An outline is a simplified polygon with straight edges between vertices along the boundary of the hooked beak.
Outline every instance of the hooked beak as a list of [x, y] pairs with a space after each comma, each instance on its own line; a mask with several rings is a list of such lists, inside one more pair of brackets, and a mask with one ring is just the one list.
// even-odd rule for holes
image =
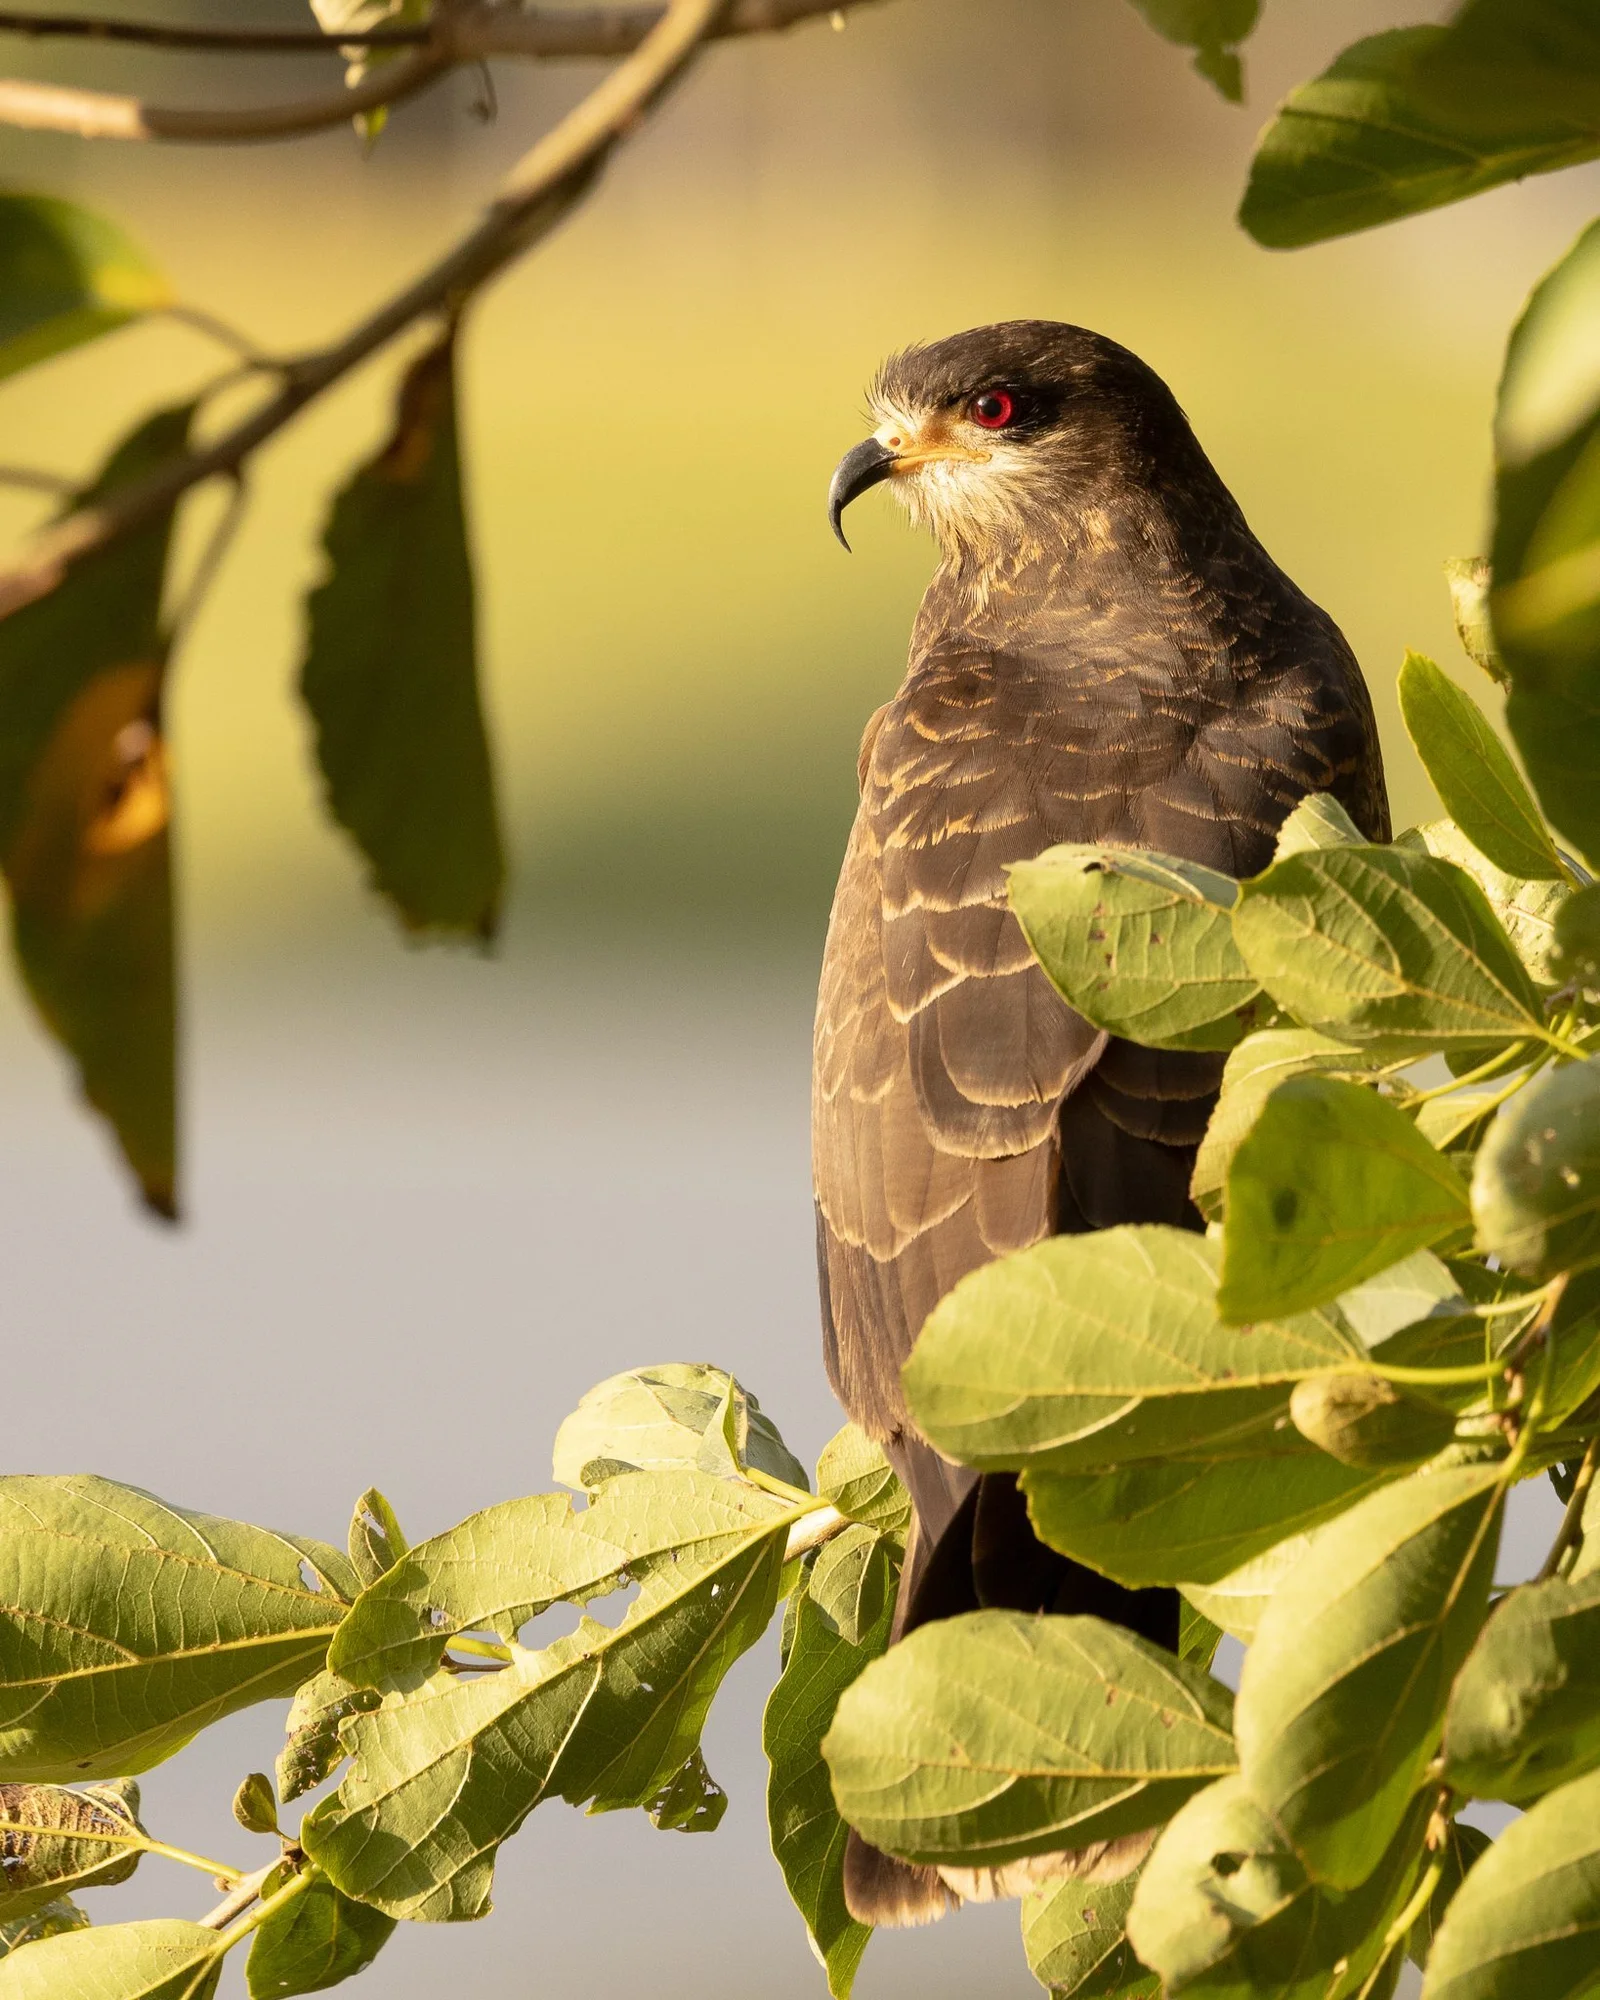
[[875, 437], [870, 437], [851, 449], [838, 464], [831, 481], [828, 496], [828, 517], [834, 532], [843, 547], [849, 552], [849, 545], [842, 528], [842, 517], [845, 507], [858, 496], [890, 476], [896, 465], [898, 455]]

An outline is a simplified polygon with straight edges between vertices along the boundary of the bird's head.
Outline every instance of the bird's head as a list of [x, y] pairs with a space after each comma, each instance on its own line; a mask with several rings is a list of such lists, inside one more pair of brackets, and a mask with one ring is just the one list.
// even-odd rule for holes
[[981, 328], [896, 354], [882, 366], [869, 392], [870, 413], [879, 420], [873, 434], [846, 454], [834, 473], [828, 500], [830, 522], [843, 545], [842, 513], [852, 499], [885, 481], [918, 525], [930, 527], [949, 554], [1047, 543], [1075, 520], [1089, 524], [1101, 514], [1108, 480], [1126, 486], [1157, 475], [1194, 442], [1178, 405], [1160, 378], [1126, 348], [1086, 329], [1048, 321], [1014, 321]]

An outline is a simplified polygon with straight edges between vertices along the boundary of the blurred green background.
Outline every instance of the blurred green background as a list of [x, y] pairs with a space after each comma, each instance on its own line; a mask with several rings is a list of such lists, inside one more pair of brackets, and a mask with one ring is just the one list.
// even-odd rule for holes
[[[547, 1480], [548, 1440], [582, 1389], [611, 1370], [661, 1358], [715, 1358], [753, 1385], [800, 1451], [816, 1451], [836, 1421], [817, 1356], [804, 1114], [811, 996], [864, 719], [894, 688], [931, 554], [880, 497], [852, 515], [853, 560], [828, 535], [822, 499], [833, 462], [862, 433], [862, 386], [888, 348], [1015, 314], [1075, 319], [1124, 340], [1167, 376], [1266, 546], [1343, 625], [1374, 684], [1399, 825], [1435, 810], [1397, 724], [1392, 681], [1405, 645], [1431, 650], [1487, 698], [1453, 641], [1441, 563], [1482, 546], [1492, 388], [1519, 299], [1595, 208], [1596, 175], [1564, 174], [1370, 236], [1287, 256], [1257, 250], [1231, 222], [1255, 131], [1276, 97], [1363, 31], [1444, 11], [1354, 0], [1268, 0], [1242, 111], [1221, 103], [1121, 0], [888, 0], [829, 25], [715, 50], [562, 233], [474, 309], [467, 344], [465, 427], [483, 609], [485, 669], [515, 876], [498, 955], [404, 950], [341, 837], [325, 826], [292, 683], [328, 495], [382, 433], [399, 356], [374, 364], [274, 444], [254, 468], [248, 522], [184, 652], [173, 688], [184, 930], [190, 1223], [172, 1234], [139, 1217], [13, 988], [0, 992], [12, 1468], [94, 1468], [179, 1501], [336, 1537], [354, 1494], [378, 1480], [415, 1536]], [[498, 69], [492, 122], [470, 78], [400, 111], [370, 158], [345, 131], [284, 148], [167, 151], [0, 134], [0, 180], [104, 207], [146, 244], [189, 298], [282, 350], [334, 334], [452, 238], [514, 157], [594, 78], [593, 68]], [[765, 1852], [756, 1714], [772, 1661], [742, 1667], [708, 1741], [734, 1806], [714, 1843], [665, 1839], [639, 1823], [542, 1814], [502, 1862], [499, 1915], [464, 1935], [408, 1932], [363, 1989], [398, 1996], [489, 1981], [516, 1991], [817, 1994], [822, 1988]], [[0, 385], [1, 459], [86, 471], [118, 429], [221, 364], [192, 330], [152, 323]], [[328, 66], [123, 56], [11, 43], [7, 70], [140, 89], [167, 102], [293, 96], [328, 85]], [[1029, 1992], [1006, 1907], [873, 1948], [860, 1993]], [[246, 1763], [270, 1761], [277, 1716], [263, 1710], [149, 1782], [159, 1832], [230, 1850], [225, 1801]], [[99, 1910], [178, 1910], [194, 1893], [150, 1866]], [[254, 0], [249, 20], [302, 22], [290, 0]], [[20, 534], [37, 508], [3, 495], [0, 528]]]

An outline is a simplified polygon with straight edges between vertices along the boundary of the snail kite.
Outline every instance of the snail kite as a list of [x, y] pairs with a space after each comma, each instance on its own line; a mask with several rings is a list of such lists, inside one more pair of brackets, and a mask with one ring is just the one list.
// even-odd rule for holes
[[[1337, 627], [1265, 554], [1162, 379], [1118, 343], [1070, 324], [1024, 321], [984, 327], [894, 356], [869, 392], [877, 429], [838, 465], [828, 502], [835, 531], [850, 500], [882, 481], [936, 537], [942, 558], [915, 620], [905, 681], [867, 723], [859, 758], [860, 798], [829, 925], [815, 1027], [813, 1150], [826, 1359], [831, 1381], [850, 1416], [883, 1445], [916, 1504], [895, 1631], [978, 1606], [1092, 1612], [1175, 1646], [1178, 1603], [1170, 1591], [1129, 1591], [1049, 1551], [1033, 1537], [1014, 1479], [953, 1466], [918, 1435], [903, 1402], [900, 1368], [933, 1304], [974, 1266], [1052, 1235], [1132, 1222], [1201, 1226], [1187, 1193], [1193, 1160], [1219, 1085], [1221, 1055], [1148, 1051], [1098, 1032], [1064, 1006], [1036, 965], [1006, 903], [1005, 868], [1062, 840], [1155, 848], [1243, 877], [1266, 865], [1280, 824], [1303, 794], [1330, 791], [1370, 838], [1388, 838], [1388, 812], [1372, 710], [1356, 661]], [[966, 1896], [1014, 1892], [1016, 1883], [892, 1862], [854, 1836], [845, 1866], [849, 1905], [869, 1923], [924, 1922]], [[1076, 1872], [1124, 1873], [1137, 1854], [1081, 1852]]]

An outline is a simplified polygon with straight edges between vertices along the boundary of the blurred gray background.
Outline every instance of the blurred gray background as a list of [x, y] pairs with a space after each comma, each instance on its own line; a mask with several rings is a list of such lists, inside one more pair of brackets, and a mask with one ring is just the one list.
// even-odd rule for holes
[[[1569, 174], [1324, 250], [1269, 256], [1230, 221], [1255, 130], [1277, 96], [1358, 33], [1441, 8], [1276, 0], [1249, 55], [1250, 105], [1227, 108], [1118, 0], [900, 0], [778, 39], [716, 51], [565, 233], [483, 304], [469, 332], [466, 423], [484, 603], [486, 675], [517, 877], [495, 956], [406, 948], [321, 815], [291, 681], [326, 495], [380, 433], [394, 366], [372, 367], [266, 455], [249, 524], [184, 656], [175, 691], [183, 869], [188, 1220], [170, 1231], [140, 1215], [14, 988], [0, 988], [10, 1470], [99, 1470], [185, 1504], [340, 1540], [356, 1493], [380, 1483], [414, 1539], [549, 1480], [550, 1438], [586, 1386], [623, 1366], [701, 1358], [735, 1369], [807, 1457], [838, 1424], [818, 1359], [805, 1125], [810, 1011], [830, 887], [852, 808], [856, 734], [896, 681], [930, 554], [882, 504], [863, 505], [851, 562], [829, 540], [821, 502], [831, 464], [860, 433], [861, 386], [889, 346], [1020, 312], [1082, 320], [1129, 342], [1167, 375], [1269, 548], [1342, 621], [1366, 664], [1385, 726], [1399, 824], [1436, 811], [1396, 724], [1392, 676], [1408, 643], [1459, 671], [1439, 564], [1481, 546], [1493, 381], [1517, 302], [1595, 207], [1596, 176]], [[354, 316], [458, 230], [505, 166], [593, 72], [501, 73], [497, 122], [481, 124], [465, 84], [402, 111], [370, 159], [341, 131], [290, 149], [178, 155], [0, 135], [0, 176], [106, 207], [143, 239], [194, 301], [239, 320], [267, 346], [304, 345]], [[471, 1928], [404, 1927], [358, 1991], [402, 1999], [438, 1990], [808, 1996], [824, 1990], [766, 1849], [758, 1712], [776, 1664], [771, 1641], [738, 1668], [710, 1723], [707, 1756], [733, 1803], [711, 1840], [545, 1807], [501, 1858], [494, 1916]], [[83, 469], [138, 412], [213, 365], [193, 333], [152, 325], [0, 386], [10, 458]], [[266, 1707], [220, 1728], [146, 1782], [149, 1820], [163, 1836], [248, 1863], [253, 1843], [227, 1817], [233, 1783], [274, 1756], [282, 1714]], [[1029, 1993], [1010, 1905], [873, 1944], [859, 1993]], [[327, 80], [314, 65], [149, 60], [136, 82], [167, 101], [293, 95]], [[96, 1916], [201, 1910], [209, 1886], [157, 1862], [90, 1904]], [[0, 49], [7, 70], [127, 84], [129, 67], [17, 43]], [[1555, 1511], [1545, 1488], [1523, 1495], [1505, 1566], [1525, 1570]], [[299, 21], [295, 6], [259, 0], [250, 19]]]

